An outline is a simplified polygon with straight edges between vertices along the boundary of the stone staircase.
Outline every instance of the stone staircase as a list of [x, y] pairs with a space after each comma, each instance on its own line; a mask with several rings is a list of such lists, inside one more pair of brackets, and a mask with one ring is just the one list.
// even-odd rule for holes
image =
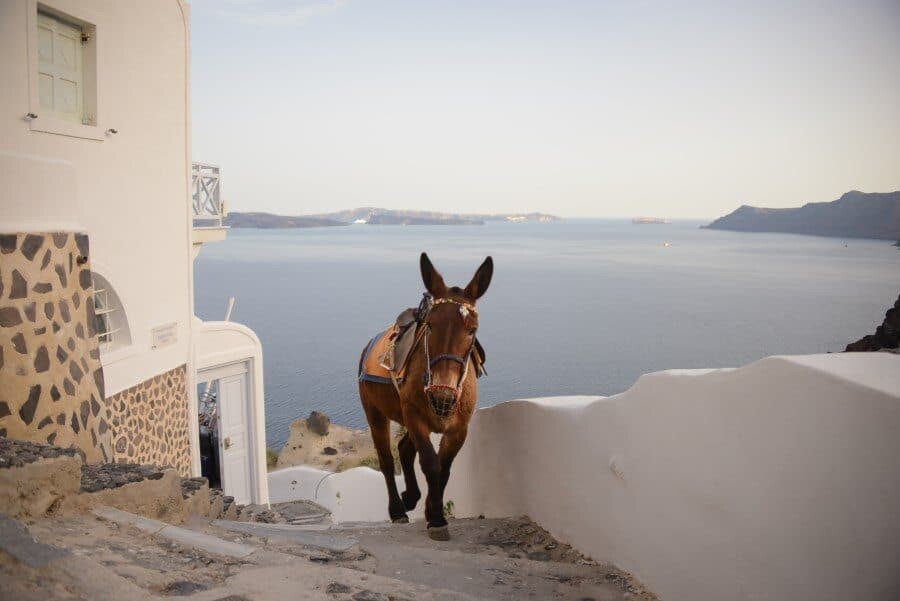
[[332, 524], [327, 511], [310, 502], [241, 507], [208, 486], [204, 479], [178, 477], [174, 472], [146, 466], [124, 465], [81, 466], [79, 457], [43, 448], [33, 448], [0, 439], [0, 564], [3, 598], [44, 601], [48, 599], [158, 599], [175, 596], [198, 601], [258, 601], [272, 599], [319, 599], [363, 601], [513, 599], [614, 600], [655, 598], [614, 566], [596, 563], [556, 540], [527, 519], [451, 519], [452, 541], [440, 543], [428, 539], [421, 523], [398, 525], [387, 523]]

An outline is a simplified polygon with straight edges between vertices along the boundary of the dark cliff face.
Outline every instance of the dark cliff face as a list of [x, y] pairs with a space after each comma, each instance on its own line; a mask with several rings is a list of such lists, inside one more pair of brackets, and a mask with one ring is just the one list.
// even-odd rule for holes
[[799, 208], [774, 209], [754, 207], [746, 205], [704, 227], [714, 229], [754, 232], [769, 232], [792, 233], [850, 238], [870, 238], [892, 240], [900, 239], [900, 191], [885, 193], [865, 193], [852, 190], [833, 202], [809, 203]]
[[855, 342], [848, 344], [844, 352], [857, 352], [876, 351], [884, 349], [898, 349], [900, 346], [900, 296], [899, 296], [893, 307], [887, 310], [883, 323], [877, 327], [874, 335], [868, 335]]

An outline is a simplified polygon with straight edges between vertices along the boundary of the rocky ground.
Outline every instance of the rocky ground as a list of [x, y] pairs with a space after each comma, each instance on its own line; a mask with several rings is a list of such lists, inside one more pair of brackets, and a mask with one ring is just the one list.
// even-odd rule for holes
[[194, 518], [184, 525], [189, 532], [209, 534], [255, 551], [243, 558], [226, 557], [141, 531], [133, 526], [87, 515], [37, 520], [28, 526], [28, 535], [62, 554], [44, 565], [31, 566], [0, 549], [0, 581], [4, 582], [2, 598], [30, 600], [63, 599], [155, 599], [175, 597], [205, 601], [254, 601], [292, 599], [322, 599], [352, 601], [455, 600], [494, 599], [498, 600], [545, 599], [592, 601], [655, 600], [628, 574], [586, 558], [556, 540], [526, 518], [511, 520], [475, 519], [450, 520], [451, 542], [438, 543], [427, 538], [421, 524], [368, 524], [318, 531], [316, 535], [351, 541], [345, 550], [329, 550], [317, 544], [301, 545], [284, 534], [236, 534], [222, 527], [223, 523]]
[[[301, 418], [294, 421], [291, 426], [288, 440], [279, 452], [275, 469], [299, 465], [306, 465], [329, 471], [338, 472], [358, 466], [367, 466], [378, 470], [377, 455], [368, 429], [355, 429], [330, 423], [329, 418], [320, 412], [313, 411], [308, 419]], [[402, 434], [402, 429], [394, 423], [393, 428], [393, 450], [396, 458], [396, 444]]]
[[265, 506], [239, 506], [219, 492], [209, 490], [204, 478], [179, 478], [174, 471], [132, 464], [82, 464], [80, 458], [45, 445], [7, 442], [0, 446], [0, 455], [8, 466], [0, 469], [0, 522], [0, 598], [28, 601], [65, 600], [148, 600], [176, 597], [200, 601], [258, 601], [296, 599], [343, 601], [449, 601], [543, 599], [594, 601], [655, 600], [627, 573], [579, 554], [524, 517], [512, 519], [450, 519], [451, 541], [440, 542], [429, 539], [421, 522], [401, 525], [386, 523], [332, 524], [328, 510], [306, 500]]

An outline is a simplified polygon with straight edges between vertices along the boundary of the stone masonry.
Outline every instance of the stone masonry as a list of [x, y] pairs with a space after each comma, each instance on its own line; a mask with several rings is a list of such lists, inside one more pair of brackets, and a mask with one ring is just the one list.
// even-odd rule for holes
[[164, 373], [153, 377], [131, 388], [111, 396], [108, 400], [112, 413], [115, 460], [120, 463], [128, 462], [173, 467], [182, 475], [190, 475], [190, 445], [188, 427], [188, 397], [186, 385], [186, 369], [184, 365]]
[[110, 411], [104, 400], [104, 381], [96, 332], [88, 238], [84, 233], [54, 232], [0, 234], [0, 436], [48, 443], [63, 447], [73, 446], [86, 461], [111, 461], [113, 457]]

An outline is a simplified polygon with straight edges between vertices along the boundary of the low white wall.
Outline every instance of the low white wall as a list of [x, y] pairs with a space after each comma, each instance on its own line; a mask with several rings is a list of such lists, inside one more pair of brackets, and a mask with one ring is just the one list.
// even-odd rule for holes
[[[378, 471], [365, 467], [354, 468], [345, 472], [334, 473], [307, 466], [294, 466], [269, 473], [269, 496], [271, 504], [299, 499], [306, 499], [314, 501], [332, 512], [332, 521], [336, 523], [351, 522], [372, 522], [389, 521], [387, 494], [383, 475]], [[412, 520], [421, 519], [423, 511], [421, 502], [416, 510], [408, 514]], [[404, 486], [402, 476], [396, 478], [400, 491]], [[425, 490], [424, 480], [419, 472], [419, 480]]]
[[[666, 371], [642, 376], [630, 390], [613, 397], [568, 397], [512, 401], [475, 412], [467, 441], [454, 466], [445, 500], [453, 500], [456, 517], [529, 515], [556, 536], [596, 559], [612, 562], [634, 574], [664, 601], [745, 600], [900, 600], [900, 356], [881, 353], [771, 357], [738, 369]], [[310, 468], [288, 468], [269, 475], [272, 502], [309, 497], [335, 512], [335, 521], [385, 520], [387, 500], [382, 475], [365, 467], [334, 475]]]
[[558, 537], [597, 559], [610, 561], [633, 573], [663, 600], [900, 600], [900, 356], [881, 353], [770, 357], [737, 370], [677, 370], [645, 375], [627, 392], [614, 397], [520, 400], [477, 411], [468, 439], [455, 464], [446, 497], [454, 501], [456, 515], [512, 516], [526, 513]]

